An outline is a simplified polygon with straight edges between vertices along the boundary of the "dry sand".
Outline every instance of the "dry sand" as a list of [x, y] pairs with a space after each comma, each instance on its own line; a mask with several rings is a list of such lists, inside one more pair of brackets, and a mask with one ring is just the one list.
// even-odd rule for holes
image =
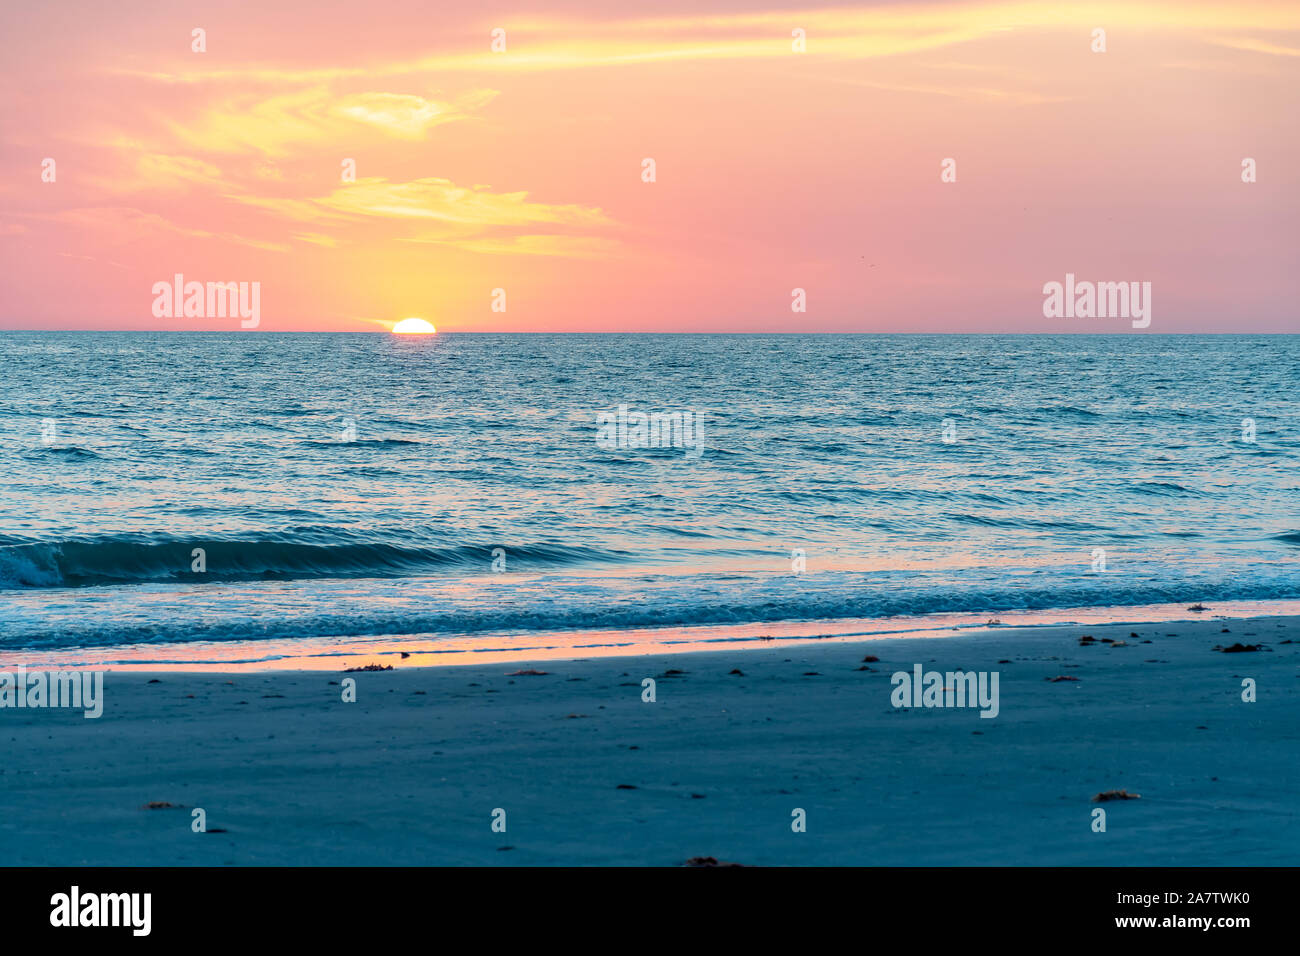
[[[699, 855], [759, 865], [1295, 865], [1300, 856], [1300, 630], [1297, 617], [1036, 629], [998, 629], [934, 640], [888, 639], [536, 664], [545, 676], [506, 676], [528, 663], [409, 668], [376, 673], [108, 674], [101, 720], [56, 710], [0, 710], [0, 839], [5, 864], [79, 865], [310, 864], [676, 865]], [[998, 671], [1001, 713], [985, 720], [973, 709], [898, 709], [891, 705], [891, 673], [925, 669]], [[1094, 804], [1094, 794], [1121, 788], [1142, 798]], [[1264, 645], [1258, 652], [1222, 653], [1211, 648], [1236, 642]], [[191, 808], [205, 808], [209, 833], [191, 832]], [[343, 703], [339, 681], [356, 677], [358, 702]], [[657, 678], [657, 702], [642, 702], [644, 677]], [[1243, 677], [1256, 680], [1258, 701], [1242, 702]], [[791, 832], [794, 809], [806, 810], [807, 832]], [[1107, 812], [1106, 833], [1091, 829], [1096, 806]], [[495, 808], [506, 810], [506, 833], [490, 828]], [[145, 810], [152, 800], [180, 806]], [[1083, 632], [1100, 640], [1080, 647]]]

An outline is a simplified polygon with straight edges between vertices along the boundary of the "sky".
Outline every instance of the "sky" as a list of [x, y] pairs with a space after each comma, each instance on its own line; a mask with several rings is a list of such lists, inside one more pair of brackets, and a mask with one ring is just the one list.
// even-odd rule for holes
[[[156, 282], [258, 282], [261, 331], [384, 331], [404, 317], [425, 317], [442, 331], [992, 332], [1294, 332], [1300, 269], [1300, 2], [910, 2], [781, 4], [775, 0], [657, 0], [449, 3], [408, 0], [107, 4], [90, 2], [4, 4], [0, 20], [0, 329], [239, 329], [231, 316], [156, 316]], [[1151, 325], [1138, 331], [1124, 318], [1045, 317], [1045, 283], [1077, 281], [1151, 282]]]

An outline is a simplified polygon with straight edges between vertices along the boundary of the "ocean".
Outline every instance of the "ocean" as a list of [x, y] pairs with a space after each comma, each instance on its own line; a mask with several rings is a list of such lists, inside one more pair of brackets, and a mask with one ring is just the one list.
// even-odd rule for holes
[[1300, 598], [1300, 345], [1294, 336], [798, 335], [365, 334], [9, 332], [0, 334], [0, 659], [289, 660], [359, 645], [508, 650], [550, 635], [582, 635], [578, 646], [635, 645], [642, 631], [703, 628], [716, 641], [832, 629], [830, 622], [889, 621], [897, 630], [916, 617]]

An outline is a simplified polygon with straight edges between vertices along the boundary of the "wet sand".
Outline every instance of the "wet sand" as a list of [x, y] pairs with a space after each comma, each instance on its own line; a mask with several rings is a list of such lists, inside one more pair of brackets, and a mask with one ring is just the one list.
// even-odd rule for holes
[[[759, 865], [1296, 865], [1300, 854], [1300, 617], [1216, 620], [1194, 622], [996, 630], [929, 640], [903, 638], [535, 663], [546, 674], [509, 676], [529, 663], [411, 667], [379, 672], [109, 673], [101, 719], [66, 710], [1, 710], [0, 832], [6, 864], [110, 865], [267, 864], [678, 865], [695, 856]], [[891, 704], [891, 674], [924, 670], [998, 672], [999, 714], [987, 720], [974, 708], [897, 708]], [[1262, 645], [1259, 651], [1227, 654], [1212, 648], [1237, 643]], [[1094, 796], [1115, 789], [1142, 797], [1095, 803]], [[195, 807], [205, 809], [208, 833], [190, 829]], [[356, 703], [342, 701], [343, 678], [356, 679]], [[1242, 701], [1243, 678], [1256, 681], [1257, 702]], [[656, 702], [643, 702], [643, 678], [655, 679]], [[1092, 830], [1097, 807], [1106, 810], [1106, 833]], [[791, 831], [795, 810], [806, 812], [806, 832]], [[492, 829], [496, 809], [505, 810], [505, 833]]]

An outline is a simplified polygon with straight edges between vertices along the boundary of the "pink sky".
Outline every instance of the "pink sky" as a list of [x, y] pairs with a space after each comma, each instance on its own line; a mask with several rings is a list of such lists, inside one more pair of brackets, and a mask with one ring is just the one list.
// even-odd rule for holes
[[[798, 11], [770, 0], [452, 4], [382, 0], [365, 3], [174, 2], [6, 4], [0, 15], [0, 328], [238, 329], [231, 318], [154, 319], [152, 285], [182, 272], [187, 280], [260, 282], [262, 330], [379, 330], [412, 315], [452, 331], [1131, 331], [1126, 320], [1044, 319], [1042, 286], [1074, 272], [1081, 280], [1152, 282], [1152, 332], [1296, 331], [1300, 214], [1300, 3], [820, 3]], [[940, 162], [955, 158], [957, 182], [940, 182]], [[807, 313], [791, 312], [792, 289], [806, 289]], [[1244, 158], [1256, 160], [1258, 182], [1242, 183]], [[206, 52], [191, 51], [193, 28], [206, 30]], [[506, 52], [491, 51], [493, 28], [505, 29]], [[657, 181], [642, 182], [642, 159], [655, 160]], [[506, 289], [506, 312], [490, 310], [496, 288]], [[1094, 28], [1105, 29], [1106, 52], [1092, 52]], [[793, 30], [806, 31], [806, 53], [793, 50]], [[44, 159], [55, 160], [54, 182], [41, 181]], [[355, 183], [340, 176], [347, 158], [356, 160]]]

